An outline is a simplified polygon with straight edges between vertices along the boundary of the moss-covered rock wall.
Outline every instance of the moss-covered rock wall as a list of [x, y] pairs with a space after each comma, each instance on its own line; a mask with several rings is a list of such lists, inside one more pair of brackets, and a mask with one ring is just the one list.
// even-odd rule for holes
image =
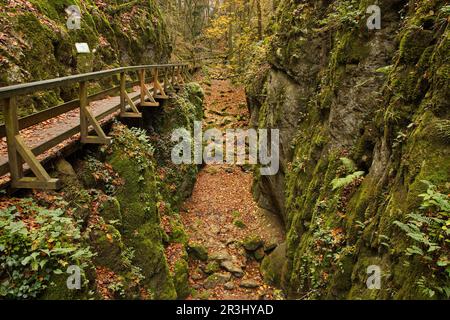
[[[313, 298], [367, 298], [390, 299], [423, 298], [449, 298], [449, 236], [445, 225], [448, 221], [448, 210], [438, 206], [430, 208], [420, 195], [426, 192], [437, 194], [448, 204], [450, 169], [449, 127], [450, 103], [449, 18], [450, 8], [445, 1], [363, 1], [350, 0], [328, 1], [281, 1], [271, 29], [273, 33], [262, 74], [247, 88], [254, 126], [279, 128], [281, 132], [281, 171], [275, 177], [255, 177], [255, 194], [262, 205], [279, 214], [286, 222], [287, 240], [284, 265], [279, 275], [271, 275], [290, 297]], [[436, 230], [415, 220], [419, 236], [414, 240], [399, 225], [411, 221], [410, 213], [443, 219]], [[381, 8], [383, 27], [379, 30], [369, 30], [365, 24], [369, 16], [365, 9], [375, 3]], [[372, 265], [380, 266], [382, 274], [381, 289], [372, 291], [366, 286], [367, 268]], [[440, 249], [410, 254], [411, 246], [430, 248], [422, 242], [436, 240]], [[263, 266], [279, 265], [268, 260]], [[436, 187], [429, 187], [424, 179]], [[281, 189], [284, 193], [272, 192]]]
[[[167, 62], [172, 50], [164, 20], [156, 2], [152, 0], [140, 1], [96, 1], [60, 0], [56, 1], [34, 0], [1, 0], [0, 5], [0, 86], [49, 79], [74, 74], [123, 66]], [[19, 115], [25, 115], [74, 98], [78, 90], [74, 85], [54, 91], [38, 92], [28, 99], [19, 103]], [[78, 6], [81, 12], [81, 20], [80, 29], [69, 29], [66, 24], [69, 17], [66, 11], [72, 5]], [[91, 55], [77, 55], [75, 43], [86, 42], [90, 47]], [[102, 82], [90, 87], [91, 91], [97, 91], [101, 88], [110, 86], [115, 79], [106, 79]]]

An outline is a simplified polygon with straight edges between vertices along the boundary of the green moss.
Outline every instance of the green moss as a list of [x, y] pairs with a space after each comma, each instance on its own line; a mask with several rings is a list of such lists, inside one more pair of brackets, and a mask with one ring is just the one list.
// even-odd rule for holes
[[200, 121], [203, 117], [203, 105], [204, 93], [200, 85], [196, 83], [188, 83], [183, 88], [181, 92], [171, 100], [169, 104], [167, 104], [164, 112], [166, 116], [162, 116], [161, 123], [162, 133], [169, 133], [175, 128], [183, 127], [189, 130], [193, 130], [194, 121]]
[[401, 40], [399, 52], [401, 61], [411, 65], [417, 63], [422, 55], [424, 51], [430, 44], [433, 38], [433, 32], [428, 30], [424, 30], [418, 27], [412, 27], [411, 29], [405, 32]]
[[135, 258], [133, 259], [133, 263], [140, 267], [145, 278], [142, 283], [149, 286], [155, 294], [156, 299], [176, 299], [176, 291], [172, 280], [164, 253], [164, 249], [162, 245], [161, 231], [159, 225], [157, 226], [150, 222], [146, 223], [136, 230], [134, 236], [130, 238], [125, 237], [125, 244], [135, 250]]
[[[154, 223], [159, 223], [159, 217], [156, 208], [156, 188], [154, 176], [150, 170], [143, 173], [136, 170], [136, 166], [123, 155], [117, 155], [112, 158], [110, 162], [113, 167], [125, 181], [126, 188], [122, 188], [117, 194], [117, 198], [120, 204], [122, 212], [124, 233], [131, 235], [138, 227], [142, 225], [142, 221], [150, 221]], [[142, 183], [136, 182], [143, 178]]]
[[[112, 135], [116, 137], [112, 146], [106, 152], [108, 156], [108, 162], [124, 181], [124, 186], [117, 191], [116, 197], [120, 204], [122, 219], [121, 227], [124, 241], [127, 247], [135, 249], [135, 257], [133, 261], [140, 268], [145, 278], [142, 282], [151, 288], [157, 298], [164, 299], [176, 299], [176, 294], [173, 282], [170, 275], [162, 243], [162, 231], [160, 225], [160, 218], [156, 207], [157, 195], [154, 166], [150, 152], [145, 145], [140, 142], [136, 136], [123, 126], [117, 125], [113, 130]], [[130, 152], [135, 156], [129, 157]]]
[[264, 242], [260, 236], [254, 235], [249, 235], [251, 236], [247, 236], [242, 242], [242, 245], [246, 250], [251, 251], [256, 251], [256, 250], [264, 245]]
[[176, 219], [172, 219], [170, 222], [171, 226], [171, 232], [169, 236], [169, 242], [174, 243], [178, 243], [187, 244], [188, 240], [188, 236], [185, 230], [183, 225], [180, 221]]
[[265, 256], [265, 252], [263, 247], [261, 247], [257, 249], [253, 254], [254, 258], [258, 261], [262, 261], [263, 260]]
[[90, 284], [84, 276], [82, 280], [83, 281], [81, 290], [69, 290], [67, 286], [67, 282], [68, 274], [64, 274], [59, 275], [55, 275], [51, 280], [51, 284], [50, 285], [43, 295], [38, 298], [41, 300], [86, 300], [96, 298], [89, 292], [93, 287], [93, 279], [91, 279]]
[[93, 248], [97, 254], [94, 258], [94, 264], [97, 266], [103, 266], [117, 272], [120, 272], [124, 270], [121, 254], [124, 247], [121, 234], [116, 228], [111, 225], [104, 225], [104, 228], [97, 228], [92, 231], [90, 235]]
[[205, 268], [205, 272], [208, 274], [210, 274], [218, 272], [220, 270], [220, 266], [217, 261], [212, 261], [208, 263]]
[[99, 210], [100, 214], [106, 222], [115, 221], [119, 222], [120, 225], [122, 221], [122, 218], [119, 201], [114, 197], [108, 197], [101, 205]]
[[334, 49], [335, 50], [332, 55], [332, 59], [335, 59], [336, 66], [343, 65], [352, 64], [356, 64], [362, 61], [368, 56], [369, 52], [369, 47], [364, 39], [358, 36], [355, 36], [356, 33], [352, 32], [348, 32], [341, 35], [336, 36], [337, 43]]
[[239, 219], [235, 219], [233, 222], [233, 224], [237, 227], [242, 229], [246, 228], [246, 226], [244, 222], [243, 222]]
[[190, 257], [197, 260], [206, 261], [208, 260], [208, 253], [207, 249], [203, 246], [199, 244], [191, 243], [189, 243], [187, 247], [187, 251]]
[[343, 254], [339, 261], [340, 268], [334, 274], [328, 288], [328, 299], [345, 299], [348, 292], [352, 287], [353, 284], [352, 279], [353, 268], [355, 263], [353, 253], [349, 252], [348, 254]]
[[[46, 79], [51, 78], [51, 75], [58, 72], [56, 60], [52, 53], [55, 36], [50, 28], [42, 24], [36, 16], [31, 13], [21, 15], [17, 17], [17, 30], [23, 32], [32, 49], [28, 53], [26, 57], [27, 71], [31, 73], [34, 77], [34, 79]], [[44, 56], [48, 57], [44, 62], [41, 58]], [[43, 63], [34, 63], [37, 61], [41, 61]]]
[[175, 264], [174, 271], [174, 283], [177, 294], [178, 299], [186, 299], [191, 293], [191, 289], [189, 285], [189, 269], [187, 261], [183, 259], [179, 259]]

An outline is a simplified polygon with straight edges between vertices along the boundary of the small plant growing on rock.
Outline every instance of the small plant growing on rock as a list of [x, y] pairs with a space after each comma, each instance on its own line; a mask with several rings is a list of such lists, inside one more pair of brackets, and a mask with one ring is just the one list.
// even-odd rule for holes
[[427, 181], [421, 181], [427, 184], [428, 188], [426, 193], [419, 195], [423, 200], [421, 207], [421, 212], [409, 213], [407, 222], [394, 221], [394, 224], [406, 233], [407, 237], [413, 241], [413, 244], [406, 248], [405, 253], [408, 256], [416, 256], [420, 258], [420, 262], [427, 268], [431, 270], [431, 279], [425, 279], [420, 278], [416, 283], [423, 293], [431, 298], [435, 296], [436, 292], [450, 299], [450, 261], [449, 257], [450, 231], [450, 203], [447, 196], [437, 191], [437, 187]]
[[361, 179], [362, 177], [365, 173], [364, 171], [356, 171], [355, 173], [356, 167], [353, 161], [347, 158], [342, 158], [340, 159], [343, 165], [347, 172], [353, 172], [344, 177], [340, 178], [336, 178], [332, 180], [331, 184], [334, 190], [340, 189], [347, 186], [351, 184], [357, 180]]

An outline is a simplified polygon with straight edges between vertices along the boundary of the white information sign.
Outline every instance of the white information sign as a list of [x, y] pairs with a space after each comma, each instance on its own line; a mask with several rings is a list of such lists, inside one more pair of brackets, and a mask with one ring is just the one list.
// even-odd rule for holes
[[90, 49], [88, 44], [86, 43], [76, 43], [75, 45], [78, 53], [90, 53]]

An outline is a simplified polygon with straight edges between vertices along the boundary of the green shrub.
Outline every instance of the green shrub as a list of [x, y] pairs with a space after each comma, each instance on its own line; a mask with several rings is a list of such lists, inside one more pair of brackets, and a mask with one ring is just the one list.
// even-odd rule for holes
[[50, 283], [52, 275], [64, 273], [68, 265], [77, 265], [82, 270], [93, 255], [89, 247], [82, 244], [80, 229], [75, 221], [67, 216], [62, 209], [47, 209], [39, 206], [29, 199], [23, 199], [14, 205], [0, 211], [0, 297], [19, 299], [35, 298], [47, 288]]
[[420, 262], [431, 272], [429, 278], [421, 277], [416, 283], [421, 290], [423, 294], [431, 298], [437, 293], [450, 299], [450, 260], [449, 256], [450, 248], [450, 203], [447, 195], [438, 192], [436, 187], [426, 180], [422, 182], [428, 185], [428, 189], [426, 193], [419, 195], [423, 200], [421, 207], [421, 212], [415, 212], [407, 215], [408, 219], [406, 223], [394, 220], [394, 224], [406, 233], [407, 237], [411, 239], [413, 243], [403, 252], [408, 256], [414, 256], [418, 257]]

